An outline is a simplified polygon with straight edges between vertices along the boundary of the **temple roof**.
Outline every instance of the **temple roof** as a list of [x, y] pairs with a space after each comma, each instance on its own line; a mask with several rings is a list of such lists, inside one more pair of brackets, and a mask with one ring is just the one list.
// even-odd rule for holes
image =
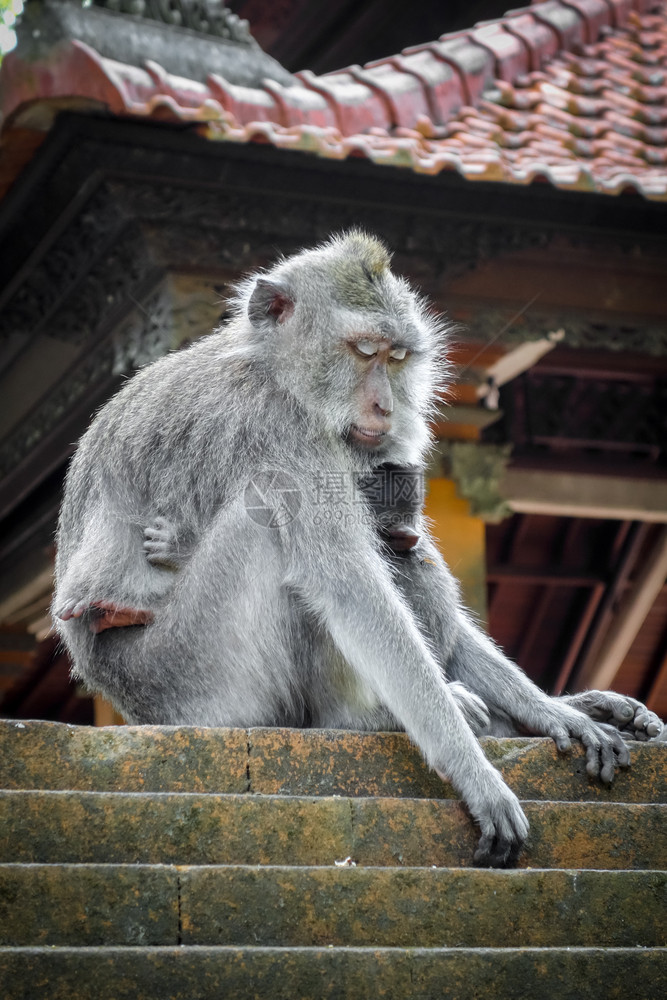
[[0, 70], [1, 107], [5, 123], [44, 125], [49, 111], [77, 100], [93, 108], [105, 108], [114, 115], [195, 123], [209, 139], [240, 143], [262, 142], [331, 159], [362, 155], [378, 165], [391, 165], [430, 175], [453, 169], [468, 179], [526, 184], [543, 179], [560, 188], [614, 194], [630, 188], [652, 199], [667, 199], [667, 5], [663, 0], [547, 0], [402, 52], [376, 62], [318, 76], [304, 69], [289, 85], [265, 78], [260, 87], [233, 83], [218, 73], [202, 73], [198, 81], [173, 74], [154, 62], [132, 65], [107, 57], [78, 38], [68, 39], [36, 53], [19, 49], [6, 57]]

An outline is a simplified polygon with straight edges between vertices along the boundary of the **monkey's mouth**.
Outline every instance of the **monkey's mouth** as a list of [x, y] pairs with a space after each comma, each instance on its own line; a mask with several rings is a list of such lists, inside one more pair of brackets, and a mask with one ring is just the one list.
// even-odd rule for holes
[[349, 437], [356, 442], [370, 448], [378, 447], [385, 439], [387, 435], [387, 431], [381, 430], [374, 430], [367, 428], [363, 428], [356, 425], [351, 425], [349, 432]]

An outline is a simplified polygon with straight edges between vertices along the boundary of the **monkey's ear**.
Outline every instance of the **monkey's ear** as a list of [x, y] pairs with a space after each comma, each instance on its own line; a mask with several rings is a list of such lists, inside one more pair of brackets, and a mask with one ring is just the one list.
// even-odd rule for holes
[[281, 283], [263, 278], [258, 278], [248, 304], [248, 316], [253, 325], [259, 327], [268, 323], [272, 325], [283, 322], [289, 318], [294, 312], [294, 300], [286, 286]]

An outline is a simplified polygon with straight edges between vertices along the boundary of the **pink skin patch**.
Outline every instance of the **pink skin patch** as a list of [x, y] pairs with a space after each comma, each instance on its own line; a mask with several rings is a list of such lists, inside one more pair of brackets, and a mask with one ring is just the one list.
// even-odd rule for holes
[[154, 613], [149, 610], [123, 606], [107, 601], [97, 601], [93, 602], [80, 602], [74, 605], [66, 607], [57, 613], [58, 617], [64, 621], [82, 617], [85, 612], [90, 612], [91, 618], [89, 627], [91, 632], [96, 634], [111, 628], [122, 627], [133, 625], [144, 625], [151, 624], [154, 620]]

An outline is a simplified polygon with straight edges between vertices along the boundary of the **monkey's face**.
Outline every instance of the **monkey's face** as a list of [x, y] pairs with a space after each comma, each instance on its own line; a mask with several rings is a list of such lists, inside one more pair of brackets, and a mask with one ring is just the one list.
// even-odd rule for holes
[[336, 407], [340, 419], [339, 426], [342, 437], [358, 456], [364, 456], [374, 463], [388, 461], [403, 464], [418, 464], [429, 444], [428, 415], [434, 396], [436, 346], [431, 335], [431, 328], [413, 307], [412, 297], [406, 303], [388, 295], [387, 307], [376, 311], [352, 311], [338, 323], [335, 354], [327, 366], [330, 371], [346, 372], [345, 386], [341, 378]]
[[392, 429], [392, 417], [394, 409], [394, 399], [391, 376], [401, 366], [405, 365], [409, 356], [408, 348], [402, 344], [393, 342], [385, 337], [369, 334], [346, 339], [345, 344], [354, 364], [356, 389], [354, 396], [355, 419], [346, 430], [346, 436], [350, 444], [365, 451], [379, 451], [386, 443]]
[[[355, 454], [359, 467], [385, 461], [417, 465], [429, 444], [428, 412], [433, 396], [433, 349], [422, 328], [410, 315], [402, 316], [397, 309], [371, 311], [347, 310], [340, 306], [334, 318], [330, 316], [323, 323], [321, 313], [311, 318], [313, 331], [320, 328], [304, 346], [303, 359], [313, 380], [310, 398], [332, 433], [340, 437]], [[315, 348], [312, 355], [308, 349], [311, 343]]]
[[314, 435], [323, 432], [322, 440], [341, 439], [354, 453], [359, 467], [389, 461], [401, 465], [417, 465], [429, 446], [428, 416], [440, 381], [439, 351], [443, 326], [405, 280], [391, 273], [387, 251], [373, 238], [355, 233], [280, 263], [270, 274], [255, 279], [246, 288], [244, 303], [257, 353], [267, 374], [307, 412]]

